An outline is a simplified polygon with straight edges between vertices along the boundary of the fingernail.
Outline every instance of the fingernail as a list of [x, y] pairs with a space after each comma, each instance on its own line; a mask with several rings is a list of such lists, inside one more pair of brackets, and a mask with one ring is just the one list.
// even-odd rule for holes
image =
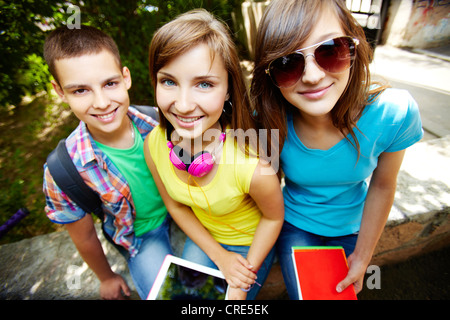
[[342, 292], [342, 290], [340, 286], [339, 285], [336, 289], [336, 290], [338, 293]]

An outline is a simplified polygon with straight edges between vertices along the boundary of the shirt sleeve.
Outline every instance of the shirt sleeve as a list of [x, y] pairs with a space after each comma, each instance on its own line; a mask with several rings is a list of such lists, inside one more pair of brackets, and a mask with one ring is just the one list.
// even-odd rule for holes
[[74, 222], [79, 220], [85, 216], [87, 213], [78, 206], [59, 188], [51, 175], [48, 168], [46, 163], [44, 166], [43, 191], [46, 198], [46, 202], [45, 211], [48, 217], [52, 222], [60, 224], [65, 224]]
[[423, 135], [422, 123], [421, 120], [418, 106], [416, 102], [413, 98], [407, 91], [403, 91], [399, 100], [399, 107], [398, 112], [402, 114], [403, 118], [399, 126], [396, 134], [390, 145], [386, 148], [385, 152], [394, 152], [402, 150], [407, 148], [422, 139]]

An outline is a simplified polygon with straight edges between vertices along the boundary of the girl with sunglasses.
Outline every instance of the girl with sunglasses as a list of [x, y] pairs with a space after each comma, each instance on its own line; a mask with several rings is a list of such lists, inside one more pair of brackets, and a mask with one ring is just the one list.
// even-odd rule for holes
[[285, 181], [283, 192], [285, 207], [285, 220], [277, 246], [283, 274], [291, 300], [299, 298], [291, 254], [292, 246], [342, 246], [348, 258], [349, 270], [346, 278], [335, 285], [338, 293], [353, 284], [357, 294], [362, 288], [363, 278], [392, 206], [396, 187], [396, 178], [403, 159], [405, 149], [421, 139], [423, 134], [417, 104], [406, 91], [393, 89], [371, 82], [369, 69], [372, 53], [363, 31], [341, 0], [273, 0], [266, 10], [259, 27], [256, 43], [255, 64], [251, 92], [261, 128], [279, 129], [279, 141], [271, 141], [271, 153], [280, 153], [280, 162]]
[[150, 45], [149, 62], [150, 73], [160, 114], [160, 123], [147, 138], [144, 149], [146, 160], [165, 204], [173, 219], [187, 235], [182, 258], [222, 271], [229, 285], [229, 299], [254, 299], [271, 268], [275, 252], [274, 246], [284, 220], [284, 208], [281, 190], [277, 176], [271, 166], [260, 162], [250, 145], [245, 143], [239, 132], [255, 131], [254, 121], [251, 117], [249, 100], [236, 49], [225, 25], [203, 10], [194, 10], [183, 15], [163, 26], [155, 34]]

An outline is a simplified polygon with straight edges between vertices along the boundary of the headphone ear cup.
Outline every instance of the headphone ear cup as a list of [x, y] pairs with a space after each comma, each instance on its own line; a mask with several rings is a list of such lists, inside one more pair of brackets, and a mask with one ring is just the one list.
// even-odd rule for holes
[[175, 146], [170, 150], [169, 157], [169, 158], [172, 163], [177, 169], [185, 171], [186, 169], [186, 165], [184, 161], [183, 163], [183, 149], [177, 146]]
[[188, 173], [192, 175], [197, 177], [201, 177], [207, 174], [213, 168], [214, 164], [214, 158], [209, 152], [203, 151], [194, 156], [192, 161], [188, 168]]

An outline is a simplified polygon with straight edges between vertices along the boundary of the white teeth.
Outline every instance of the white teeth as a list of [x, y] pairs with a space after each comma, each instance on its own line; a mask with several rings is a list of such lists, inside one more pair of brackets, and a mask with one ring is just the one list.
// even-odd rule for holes
[[188, 118], [184, 118], [177, 115], [176, 117], [180, 120], [184, 122], [189, 123], [196, 121], [202, 117]]
[[114, 112], [109, 113], [111, 114], [103, 115], [97, 115], [98, 118], [103, 119], [107, 119], [113, 116]]

